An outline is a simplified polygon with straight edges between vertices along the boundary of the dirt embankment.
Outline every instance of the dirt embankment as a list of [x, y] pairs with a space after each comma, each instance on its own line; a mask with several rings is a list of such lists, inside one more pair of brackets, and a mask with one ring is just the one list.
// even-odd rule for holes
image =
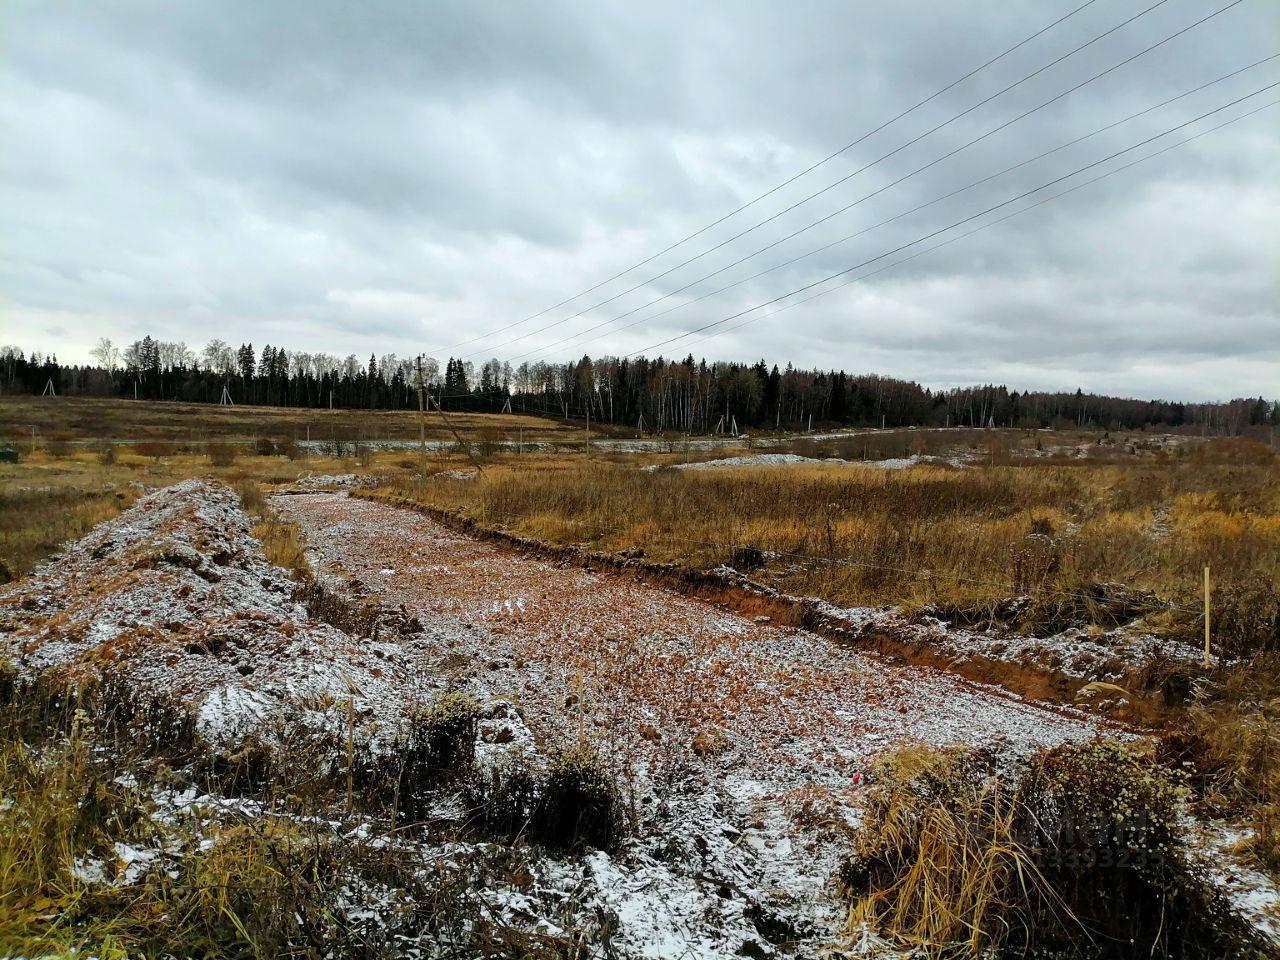
[[1021, 749], [1094, 735], [1098, 725], [1073, 709], [1050, 709], [943, 672], [890, 660], [848, 644], [837, 646], [802, 626], [806, 612], [776, 595], [751, 593], [726, 579], [612, 558], [584, 564], [565, 552], [530, 544], [528, 553], [484, 541], [383, 503], [335, 493], [277, 497], [276, 508], [301, 526], [312, 548], [313, 565], [335, 588], [401, 605], [424, 625], [424, 648], [433, 648], [463, 675], [518, 702], [539, 735], [573, 740], [582, 728], [632, 756], [666, 763], [690, 750], [734, 756], [733, 764], [784, 790], [812, 783], [840, 784], [882, 750], [909, 740], [943, 743], [988, 739]]
[[138, 702], [167, 702], [190, 714], [194, 734], [215, 750], [234, 750], [248, 738], [268, 737], [286, 722], [330, 723], [332, 703], [350, 704], [361, 719], [387, 721], [399, 713], [416, 678], [425, 673], [409, 648], [352, 636], [312, 617], [294, 595], [298, 586], [283, 570], [268, 563], [233, 490], [221, 484], [191, 480], [152, 493], [116, 519], [104, 523], [23, 580], [0, 589], [0, 652], [13, 662], [21, 678], [81, 686], [106, 680]]

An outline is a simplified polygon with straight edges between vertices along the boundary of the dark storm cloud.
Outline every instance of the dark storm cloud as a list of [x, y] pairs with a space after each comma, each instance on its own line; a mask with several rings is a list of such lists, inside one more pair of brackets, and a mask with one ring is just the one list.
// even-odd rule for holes
[[[0, 339], [82, 360], [99, 335], [125, 342], [146, 332], [198, 346], [210, 337], [363, 355], [445, 348], [533, 313], [638, 261], [791, 176], [1065, 12], [1075, 3], [918, 3], [893, 4], [297, 3], [8, 3], [0, 13]], [[1278, 107], [968, 238], [771, 317], [754, 314], [663, 349], [880, 371], [942, 384], [988, 381], [1197, 398], [1280, 392], [1279, 236]], [[1280, 59], [766, 276], [644, 322], [634, 322], [826, 244], [1280, 50], [1280, 17], [1268, 0], [1247, 0], [1205, 25], [776, 248], [593, 334], [533, 354], [532, 359], [628, 352], [671, 338], [888, 251], [1278, 79]], [[465, 349], [504, 358], [531, 353], [682, 286], [897, 179], [1223, 5], [1198, 0], [1170, 0], [1129, 26], [796, 210], [654, 283], [539, 335], [507, 343], [659, 273], [867, 163], [1149, 5], [1150, 0], [1099, 0], [1060, 27], [734, 219], [610, 286], [521, 327]], [[1179, 139], [1280, 96], [1280, 88], [1175, 135]], [[1096, 174], [1168, 143], [1166, 139], [1090, 172]]]

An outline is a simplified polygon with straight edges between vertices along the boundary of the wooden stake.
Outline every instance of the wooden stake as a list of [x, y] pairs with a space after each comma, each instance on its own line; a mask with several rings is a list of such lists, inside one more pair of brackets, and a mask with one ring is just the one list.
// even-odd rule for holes
[[1204, 569], [1204, 669], [1210, 669], [1210, 633], [1211, 629], [1210, 620], [1210, 569], [1207, 564]]

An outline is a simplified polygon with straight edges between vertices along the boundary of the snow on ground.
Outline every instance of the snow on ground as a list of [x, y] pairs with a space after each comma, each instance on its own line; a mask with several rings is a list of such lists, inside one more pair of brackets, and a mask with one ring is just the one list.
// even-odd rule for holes
[[339, 489], [348, 489], [377, 486], [377, 479], [373, 477], [348, 473], [349, 474], [325, 475], [310, 474], [299, 477], [295, 483], [298, 488], [306, 490]]
[[789, 464], [838, 463], [847, 462], [837, 458], [823, 459], [812, 458], [788, 453], [763, 453], [691, 463], [682, 463], [667, 465], [652, 464], [641, 468], [645, 472], [652, 472], [659, 469], [696, 470], [716, 469], [726, 467], [791, 465]]
[[1203, 658], [1197, 647], [1143, 632], [1140, 622], [1098, 632], [1088, 627], [1071, 628], [1044, 638], [1003, 630], [981, 631], [959, 628], [933, 617], [912, 617], [894, 607], [839, 607], [818, 599], [810, 601], [825, 621], [839, 625], [851, 639], [875, 633], [888, 634], [901, 643], [950, 655], [954, 661], [978, 659], [1023, 665], [1082, 681], [1115, 682], [1142, 665], [1160, 659], [1194, 665]]
[[1234, 909], [1270, 937], [1280, 941], [1280, 891], [1270, 877], [1245, 861], [1240, 852], [1252, 836], [1252, 832], [1222, 823], [1199, 823], [1187, 821], [1190, 845], [1211, 875], [1225, 892]]
[[611, 865], [592, 872], [603, 902], [628, 921], [616, 936], [632, 956], [686, 956], [721, 956], [738, 950], [733, 938], [749, 935], [754, 925], [742, 917], [743, 900], [771, 918], [760, 925], [791, 929], [806, 943], [828, 942], [843, 918], [829, 882], [847, 849], [848, 832], [829, 825], [857, 823], [859, 775], [880, 755], [906, 743], [987, 744], [1012, 754], [1096, 735], [1099, 721], [1071, 711], [1058, 712], [935, 670], [894, 663], [796, 629], [773, 626], [618, 575], [527, 557], [452, 531], [416, 513], [339, 494], [280, 497], [276, 508], [304, 528], [313, 564], [331, 586], [376, 584], [381, 598], [404, 606], [424, 627], [409, 643], [485, 700], [509, 703], [541, 748], [586, 739], [617, 766], [638, 798], [643, 837]]
[[726, 756], [725, 766], [752, 773], [782, 792], [811, 783], [838, 788], [882, 751], [911, 740], [935, 744], [992, 743], [1023, 751], [1095, 735], [1098, 722], [1081, 714], [1062, 714], [1016, 698], [1000, 696], [944, 672], [894, 663], [855, 649], [839, 647], [812, 633], [764, 623], [624, 577], [532, 558], [457, 533], [412, 512], [335, 493], [280, 498], [277, 508], [302, 526], [321, 570], [377, 585], [380, 597], [406, 607], [424, 626], [420, 649], [452, 662], [478, 687], [518, 704], [527, 723], [547, 740], [572, 740], [581, 724], [613, 747], [652, 766], [671, 761], [672, 752], [688, 752], [699, 732], [717, 743], [700, 753]]
[[[350, 596], [404, 606], [414, 630], [381, 642], [355, 637], [308, 617], [285, 573], [267, 562], [234, 493], [222, 485], [193, 480], [150, 494], [20, 582], [0, 589], [0, 650], [28, 676], [50, 669], [77, 677], [101, 671], [120, 674], [138, 691], [174, 696], [189, 706], [208, 740], [229, 747], [250, 734], [269, 739], [287, 714], [303, 713], [311, 724], [345, 724], [350, 696], [365, 745], [409, 708], [461, 683], [486, 704], [476, 750], [483, 766], [586, 740], [618, 770], [639, 822], [639, 834], [612, 855], [530, 859], [524, 888], [484, 887], [474, 892], [488, 914], [531, 929], [589, 931], [622, 958], [775, 954], [774, 940], [795, 940], [805, 956], [832, 942], [844, 916], [830, 884], [859, 816], [859, 776], [878, 755], [906, 743], [990, 745], [1011, 755], [1095, 735], [1105, 725], [1081, 712], [1053, 710], [939, 671], [892, 662], [800, 630], [764, 623], [618, 575], [539, 560], [453, 532], [419, 514], [329, 491], [275, 497], [273, 507], [304, 528], [321, 582]], [[482, 856], [487, 844], [441, 850], [427, 837], [422, 856], [439, 861]], [[116, 850], [129, 869], [144, 869], [152, 853]], [[864, 614], [843, 611], [851, 626]]]
[[151, 493], [117, 518], [103, 524], [26, 579], [0, 589], [0, 651], [28, 676], [52, 669], [82, 679], [105, 673], [122, 675], [136, 693], [178, 700], [194, 711], [199, 731], [215, 749], [231, 749], [250, 735], [262, 736], [279, 729], [282, 716], [326, 724], [325, 704], [352, 699], [355, 712], [371, 726], [397, 718], [425, 672], [412, 649], [396, 643], [359, 640], [311, 618], [292, 597], [295, 585], [282, 570], [266, 561], [235, 493], [224, 485], [192, 480]]

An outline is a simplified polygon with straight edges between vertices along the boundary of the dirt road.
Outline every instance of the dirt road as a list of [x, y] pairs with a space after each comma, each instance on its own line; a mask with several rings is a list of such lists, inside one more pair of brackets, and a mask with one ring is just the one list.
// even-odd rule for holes
[[652, 775], [694, 757], [719, 766], [749, 790], [772, 793], [819, 787], [841, 793], [876, 755], [907, 742], [985, 744], [1015, 752], [1096, 735], [1097, 723], [1083, 716], [1066, 715], [962, 681], [954, 676], [835, 645], [811, 633], [756, 621], [624, 576], [543, 561], [454, 532], [417, 513], [336, 493], [276, 497], [275, 506], [304, 528], [320, 573], [404, 606], [421, 620], [438, 663], [492, 695], [513, 700], [536, 739], [569, 741], [579, 736], [637, 762], [637, 770]]

